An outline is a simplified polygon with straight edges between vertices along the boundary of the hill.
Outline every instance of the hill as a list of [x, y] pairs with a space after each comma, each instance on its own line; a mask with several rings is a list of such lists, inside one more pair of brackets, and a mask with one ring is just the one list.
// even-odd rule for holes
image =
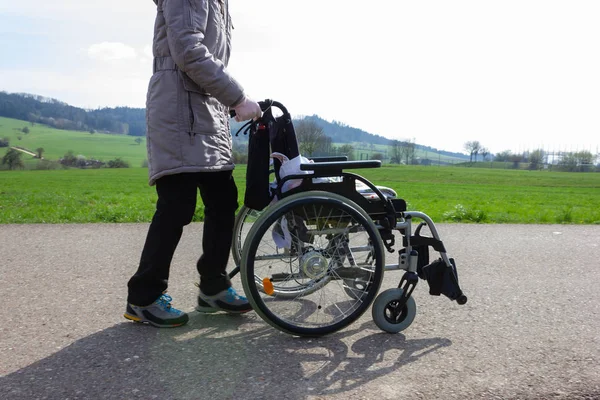
[[[373, 145], [392, 146], [395, 140], [378, 135], [373, 134], [357, 128], [351, 127], [343, 123], [335, 121], [331, 122], [325, 120], [316, 115], [305, 117], [306, 118], [313, 121], [323, 128], [325, 134], [331, 138], [333, 143], [339, 143], [368, 144], [370, 148]], [[438, 155], [444, 156], [444, 158], [453, 158], [465, 160], [469, 158], [467, 155], [461, 153], [449, 152], [426, 146], [415, 144], [415, 149], [424, 154], [431, 153], [435, 153], [437, 158]]]
[[[135, 137], [119, 134], [91, 134], [87, 132], [58, 129], [41, 124], [30, 125], [30, 123], [14, 119], [0, 117], [0, 139], [7, 139], [11, 147], [18, 147], [35, 153], [38, 148], [44, 148], [43, 157], [48, 160], [56, 161], [64, 156], [68, 151], [72, 151], [75, 156], [82, 156], [89, 160], [93, 159], [107, 162], [112, 159], [119, 157], [129, 162], [132, 167], [140, 167], [146, 158], [145, 138], [141, 137]], [[27, 167], [35, 167], [39, 160], [24, 153], [22, 158]], [[0, 159], [4, 156], [7, 148], [0, 148]], [[28, 134], [22, 131], [27, 127]], [[140, 143], [136, 143], [136, 139], [140, 139]]]
[[[107, 143], [115, 142], [115, 136], [145, 136], [146, 132], [145, 109], [124, 107], [89, 110], [72, 106], [59, 100], [32, 94], [0, 92], [0, 117], [25, 121], [33, 126], [38, 125], [55, 128], [61, 131], [77, 131], [89, 133], [103, 133], [114, 134], [109, 137], [103, 135], [93, 138], [89, 135], [77, 136], [77, 140], [69, 134], [54, 135], [52, 140], [45, 133], [44, 127], [39, 131], [45, 139], [34, 143], [30, 143], [34, 135], [27, 137], [22, 137], [23, 143], [36, 148], [49, 146], [47, 156], [64, 155], [67, 146], [77, 154], [98, 153], [102, 156], [108, 156], [110, 144], [100, 145], [101, 138], [107, 138]], [[351, 144], [360, 154], [356, 158], [368, 157], [378, 152], [388, 158], [388, 147], [393, 144], [394, 140], [358, 129], [337, 121], [329, 122], [316, 115], [295, 118], [295, 120], [308, 119], [313, 121], [321, 127], [326, 135], [331, 138], [331, 142], [337, 144]], [[432, 158], [441, 162], [455, 162], [468, 159], [464, 154], [449, 152], [415, 144], [416, 153], [422, 158]], [[57, 149], [47, 141], [61, 142], [60, 135], [71, 138]], [[233, 140], [243, 146], [248, 138], [241, 134]], [[231, 130], [234, 135], [243, 124], [232, 122]], [[84, 143], [95, 142], [95, 150], [85, 148]], [[140, 155], [135, 155], [135, 163], [139, 162]], [[106, 153], [99, 150], [106, 146]], [[126, 151], [125, 156], [129, 155], [132, 151]], [[13, 140], [11, 145], [19, 145]], [[10, 131], [14, 134], [14, 126]], [[130, 144], [131, 140], [123, 140]]]
[[88, 110], [69, 105], [59, 100], [31, 94], [0, 92], [0, 116], [10, 118], [17, 119], [33, 123], [41, 123], [58, 129], [100, 132], [122, 134], [134, 136], [145, 136], [146, 129], [145, 124], [145, 109], [123, 107]]

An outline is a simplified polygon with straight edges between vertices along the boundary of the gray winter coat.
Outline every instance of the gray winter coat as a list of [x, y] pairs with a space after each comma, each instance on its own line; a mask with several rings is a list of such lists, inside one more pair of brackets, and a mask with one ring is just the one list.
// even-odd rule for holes
[[147, 143], [150, 186], [161, 176], [185, 172], [229, 170], [235, 168], [232, 159], [232, 143], [229, 125], [228, 109], [241, 101], [244, 95], [242, 86], [230, 76], [226, 69], [230, 55], [232, 26], [228, 8], [228, 0], [153, 0], [158, 5], [153, 44], [154, 69], [147, 93]]

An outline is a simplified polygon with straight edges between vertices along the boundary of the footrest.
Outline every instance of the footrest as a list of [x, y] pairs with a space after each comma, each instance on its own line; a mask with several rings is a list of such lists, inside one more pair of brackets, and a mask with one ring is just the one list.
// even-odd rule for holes
[[428, 265], [420, 268], [418, 268], [418, 274], [421, 279], [427, 280], [430, 288], [430, 295], [438, 296], [442, 293], [451, 300], [456, 300], [460, 304], [465, 304], [467, 300], [459, 286], [458, 276], [454, 259], [450, 258], [451, 267], [447, 266], [443, 260], [439, 259]]

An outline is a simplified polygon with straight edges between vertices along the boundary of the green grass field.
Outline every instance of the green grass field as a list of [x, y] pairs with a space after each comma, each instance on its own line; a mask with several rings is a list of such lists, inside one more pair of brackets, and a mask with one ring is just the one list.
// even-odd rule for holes
[[[377, 184], [392, 187], [408, 203], [409, 209], [425, 212], [436, 222], [522, 223], [537, 223], [600, 224], [600, 173], [572, 173], [447, 167], [385, 166], [381, 168], [355, 171]], [[100, 222], [150, 222], [156, 201], [155, 189], [147, 185], [147, 169], [141, 168], [117, 169], [32, 171], [0, 171], [0, 223], [77, 223]], [[238, 184], [241, 205], [245, 187], [245, 166], [241, 165], [235, 169], [235, 177]], [[199, 200], [195, 220], [200, 221], [203, 217], [203, 207]]]
[[[147, 185], [147, 169], [139, 167], [146, 158], [146, 143], [136, 144], [131, 136], [59, 130], [14, 119], [0, 118], [0, 138], [8, 137], [12, 146], [20, 146], [35, 152], [39, 146], [45, 149], [44, 158], [55, 161], [70, 150], [76, 155], [106, 161], [119, 157], [129, 162], [133, 169], [64, 170], [34, 171], [39, 160], [24, 154], [22, 158], [28, 171], [0, 171], [0, 223], [150, 222], [155, 207], [156, 195], [154, 189]], [[438, 222], [521, 223], [553, 223], [600, 224], [600, 173], [568, 173], [545, 171], [529, 171], [506, 169], [506, 163], [492, 168], [394, 166], [387, 164], [383, 168], [358, 171], [376, 184], [392, 187], [408, 202], [409, 209], [425, 212]], [[234, 171], [240, 194], [240, 205], [244, 194], [245, 166], [241, 165]], [[203, 220], [203, 209], [200, 201], [195, 220]], [[26, 125], [31, 133], [25, 134], [21, 131]], [[5, 154], [6, 149], [0, 149], [0, 157]], [[373, 150], [382, 150], [376, 145]]]
[[[7, 137], [10, 141], [10, 145], [22, 147], [35, 152], [37, 148], [41, 147], [45, 149], [43, 157], [50, 160], [57, 160], [65, 155], [70, 150], [76, 155], [82, 155], [89, 159], [94, 159], [106, 161], [120, 157], [129, 162], [132, 167], [140, 167], [146, 158], [145, 137], [140, 144], [135, 143], [135, 137], [123, 135], [97, 133], [93, 134], [77, 131], [60, 130], [37, 124], [33, 127], [29, 122], [0, 117], [0, 138]], [[28, 168], [32, 168], [40, 161], [24, 154], [22, 158]], [[25, 134], [20, 130], [27, 126], [31, 133]], [[4, 156], [6, 149], [0, 149], [0, 157]]]

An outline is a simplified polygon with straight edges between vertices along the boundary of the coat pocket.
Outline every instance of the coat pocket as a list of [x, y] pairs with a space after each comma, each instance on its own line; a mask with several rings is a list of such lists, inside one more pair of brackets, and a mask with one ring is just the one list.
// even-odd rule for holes
[[195, 134], [204, 134], [211, 135], [219, 133], [225, 129], [226, 121], [224, 117], [224, 108], [217, 99], [213, 97], [199, 86], [183, 72], [179, 71], [183, 83], [184, 95], [184, 101], [188, 109], [183, 112], [188, 114], [188, 120], [184, 121], [185, 127], [185, 131]]

